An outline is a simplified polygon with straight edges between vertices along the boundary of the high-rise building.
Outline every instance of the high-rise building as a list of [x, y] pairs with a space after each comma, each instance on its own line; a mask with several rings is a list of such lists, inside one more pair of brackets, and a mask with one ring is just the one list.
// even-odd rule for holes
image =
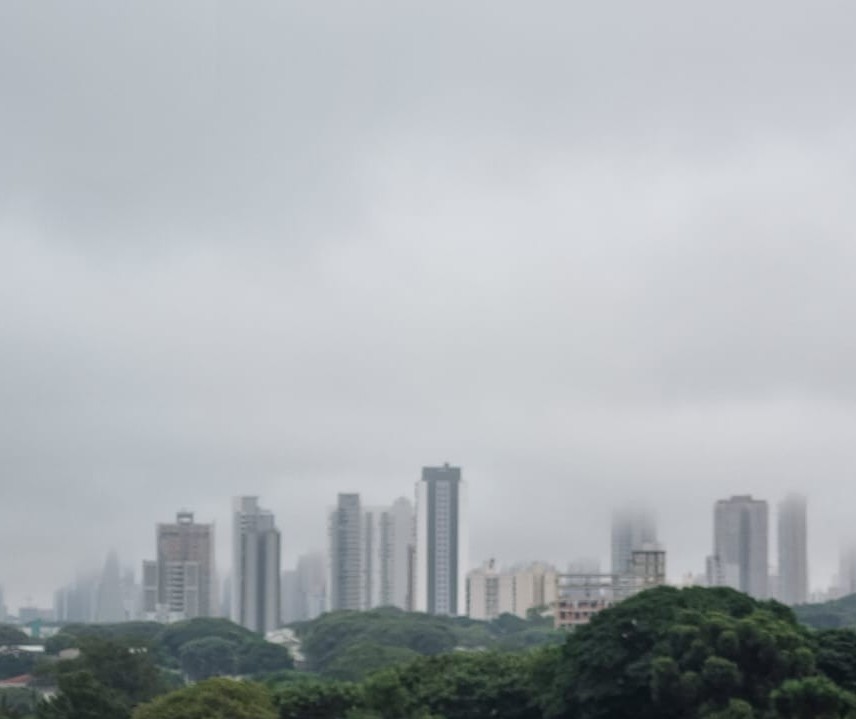
[[2, 585], [0, 585], [0, 623], [5, 622], [7, 617], [7, 606], [6, 608], [4, 593]]
[[778, 505], [778, 584], [777, 599], [788, 605], [805, 604], [808, 598], [807, 514], [805, 497], [798, 495], [790, 495]]
[[280, 536], [272, 513], [259, 507], [258, 497], [238, 497], [233, 500], [233, 550], [231, 614], [232, 621], [261, 634], [274, 630], [280, 626], [280, 600], [281, 578]]
[[107, 556], [98, 587], [95, 617], [95, 621], [101, 623], [114, 623], [126, 621], [128, 618], [125, 610], [119, 562], [116, 553], [112, 551]]
[[856, 594], [856, 544], [850, 543], [842, 545], [839, 558], [838, 596], [842, 597]]
[[627, 574], [632, 572], [632, 552], [645, 546], [657, 543], [656, 521], [652, 513], [644, 509], [634, 508], [626, 508], [614, 512], [612, 519], [611, 544], [611, 570], [613, 574]]
[[710, 586], [728, 585], [761, 600], [769, 596], [768, 582], [769, 565], [768, 558], [768, 506], [765, 501], [753, 499], [750, 495], [740, 495], [716, 502], [714, 510], [714, 553], [708, 560], [708, 582]]
[[336, 508], [330, 513], [329, 528], [329, 607], [331, 611], [342, 610], [359, 610], [367, 608], [365, 567], [367, 550], [365, 544], [365, 516], [362, 508], [359, 494], [339, 493]]
[[196, 523], [192, 512], [182, 511], [177, 514], [175, 522], [158, 524], [156, 531], [157, 560], [143, 562], [143, 612], [146, 617], [163, 621], [176, 621], [198, 617], [217, 616], [214, 547], [214, 525]]
[[414, 513], [412, 503], [405, 498], [399, 498], [391, 506], [383, 511], [380, 518], [380, 589], [378, 605], [383, 606], [394, 606], [406, 610], [410, 608], [409, 586], [410, 582], [410, 556], [414, 538]]
[[448, 463], [440, 467], [424, 467], [416, 492], [416, 536], [414, 594], [414, 610], [433, 614], [454, 615], [464, 614], [466, 610], [466, 578], [468, 558], [468, 540], [466, 518], [466, 490], [460, 467], [452, 467]]

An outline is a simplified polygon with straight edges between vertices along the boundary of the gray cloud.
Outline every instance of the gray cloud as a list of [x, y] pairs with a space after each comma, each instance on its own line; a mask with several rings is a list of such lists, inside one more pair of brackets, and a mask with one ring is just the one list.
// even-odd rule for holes
[[259, 493], [283, 526], [286, 562], [323, 541], [324, 509], [338, 491], [361, 490], [371, 503], [410, 494], [422, 463], [461, 462], [470, 486], [474, 560], [606, 556], [610, 507], [639, 496], [657, 506], [674, 576], [701, 569], [710, 544], [711, 502], [726, 493], [751, 491], [774, 501], [796, 487], [810, 493], [814, 585], [834, 572], [836, 544], [852, 530], [845, 510], [856, 452], [852, 419], [856, 338], [852, 326], [854, 124], [852, 23], [856, 12], [843, 2], [692, 5], [676, 2], [583, 5], [455, 4], [108, 3], [5, 3], [0, 9], [0, 462], [5, 497], [0, 507], [0, 578], [15, 601], [30, 593], [43, 599], [83, 561], [98, 564], [110, 545], [132, 562], [152, 552], [153, 525], [184, 505], [217, 522], [225, 564], [228, 500], [235, 493]]

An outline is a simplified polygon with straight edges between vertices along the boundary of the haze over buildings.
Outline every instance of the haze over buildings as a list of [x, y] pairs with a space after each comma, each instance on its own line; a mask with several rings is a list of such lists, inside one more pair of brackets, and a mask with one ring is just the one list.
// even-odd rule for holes
[[217, 526], [217, 564], [231, 566], [231, 497], [257, 492], [278, 518], [285, 567], [326, 543], [326, 510], [340, 491], [360, 492], [366, 507], [408, 496], [421, 464], [454, 457], [478, 499], [469, 509], [472, 567], [493, 556], [504, 566], [539, 557], [562, 569], [575, 556], [593, 554], [609, 572], [611, 509], [636, 500], [655, 508], [672, 578], [702, 571], [701, 558], [711, 554], [712, 504], [740, 493], [777, 502], [784, 486], [809, 494], [811, 587], [826, 587], [838, 568], [839, 544], [853, 540], [853, 401], [856, 396], [856, 326], [840, 318], [856, 301], [852, 146], [856, 129], [854, 3], [757, 0], [753, 2], [459, 3], [105, 2], [5, 2], [0, 9], [0, 250], [0, 479], [0, 576], [11, 612], [30, 602], [47, 607], [57, 587], [100, 571], [110, 546], [137, 572], [152, 552], [151, 526], [186, 506]]
[[726, 500], [718, 500], [714, 508], [714, 547], [708, 565], [708, 583], [713, 586], [730, 586], [759, 599], [768, 598], [769, 563], [768, 550], [769, 539], [768, 528], [768, 506], [766, 501], [754, 499], [749, 495], [738, 495]]
[[778, 530], [777, 534], [778, 554], [778, 599], [788, 605], [804, 604], [808, 599], [809, 587], [808, 580], [807, 517], [806, 497], [799, 495], [790, 495], [778, 504]]
[[261, 508], [256, 497], [241, 496], [233, 499], [233, 543], [231, 589], [231, 620], [261, 634], [280, 627], [281, 581], [280, 535], [272, 512]]

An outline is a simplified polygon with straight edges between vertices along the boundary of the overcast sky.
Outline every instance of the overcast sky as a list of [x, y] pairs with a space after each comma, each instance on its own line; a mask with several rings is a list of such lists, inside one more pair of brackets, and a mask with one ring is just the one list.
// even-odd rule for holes
[[279, 518], [286, 568], [303, 552], [324, 545], [325, 511], [340, 491], [359, 491], [368, 505], [409, 496], [424, 464], [459, 463], [469, 484], [472, 563], [599, 556], [608, 563], [610, 508], [627, 500], [655, 506], [672, 577], [701, 572], [712, 541], [712, 502], [734, 493], [751, 493], [775, 503], [792, 490], [808, 493], [812, 586], [828, 586], [841, 540], [856, 539], [856, 93], [856, 8], [850, 0], [719, 2], [234, 2], [0, 1], [0, 578], [12, 609], [30, 597], [44, 606], [80, 565], [100, 565], [111, 546], [133, 567], [154, 554], [154, 525], [185, 507], [218, 524], [219, 566], [228, 569], [230, 497], [255, 493]]

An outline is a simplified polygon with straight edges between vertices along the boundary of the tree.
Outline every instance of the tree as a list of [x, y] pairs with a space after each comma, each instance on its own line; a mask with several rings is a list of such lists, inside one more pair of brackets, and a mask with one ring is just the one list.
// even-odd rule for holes
[[243, 644], [239, 649], [238, 656], [238, 673], [246, 675], [257, 675], [273, 673], [294, 668], [294, 660], [286, 647], [259, 639], [254, 640]]
[[[352, 683], [340, 682], [305, 681], [284, 686], [275, 696], [275, 703], [280, 719], [340, 719], [350, 711], [364, 708], [362, 688]], [[153, 716], [138, 719], [155, 719]]]
[[0, 646], [8, 646], [13, 645], [28, 644], [31, 640], [25, 633], [18, 628], [7, 624], [0, 624]]
[[215, 676], [234, 675], [237, 671], [237, 656], [235, 644], [219, 637], [210, 637], [189, 641], [180, 648], [180, 659], [182, 671], [193, 681], [198, 681]]
[[842, 689], [826, 677], [815, 676], [801, 679], [789, 680], [771, 694], [771, 700], [777, 716], [781, 719], [835, 719], [846, 716], [856, 708], [856, 697]]
[[133, 713], [133, 719], [277, 719], [277, 715], [269, 692], [262, 685], [223, 678], [212, 678], [157, 698], [150, 702], [139, 706]]
[[56, 696], [41, 703], [37, 712], [38, 719], [129, 719], [130, 712], [126, 701], [119, 693], [106, 687], [98, 681], [92, 673], [87, 671], [76, 671], [59, 675], [58, 680], [59, 691]]

